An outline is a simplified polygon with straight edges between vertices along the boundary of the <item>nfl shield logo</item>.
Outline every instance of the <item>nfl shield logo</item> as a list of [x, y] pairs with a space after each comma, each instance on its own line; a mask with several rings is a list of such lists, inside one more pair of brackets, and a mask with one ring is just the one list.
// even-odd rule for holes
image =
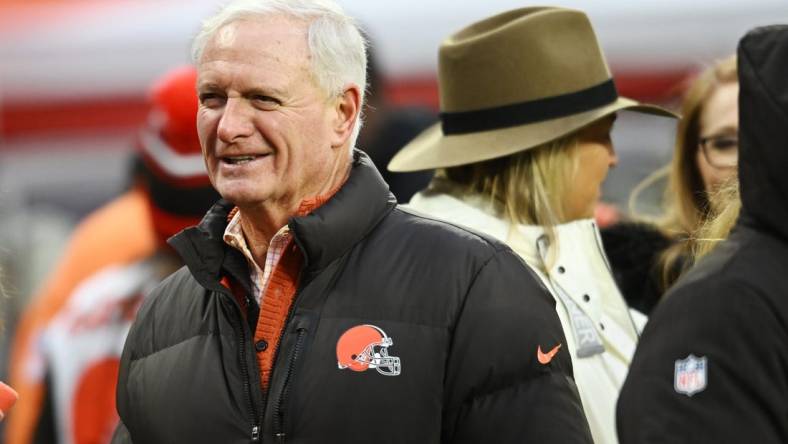
[[680, 359], [675, 361], [674, 388], [677, 393], [684, 394], [690, 397], [706, 388], [707, 382], [707, 359], [705, 356], [699, 358], [691, 354], [686, 359]]

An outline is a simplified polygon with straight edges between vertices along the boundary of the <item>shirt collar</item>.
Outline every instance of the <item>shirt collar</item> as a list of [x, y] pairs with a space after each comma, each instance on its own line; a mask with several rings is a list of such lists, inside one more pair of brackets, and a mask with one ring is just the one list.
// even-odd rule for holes
[[[239, 207], [235, 206], [227, 215], [228, 224], [224, 231], [223, 238], [225, 243], [243, 252], [246, 257], [252, 256], [247, 244], [241, 225], [241, 213]], [[329, 201], [346, 182], [349, 174], [346, 174], [345, 178], [335, 187], [324, 194], [308, 198], [302, 200], [294, 216], [299, 217], [306, 216]], [[289, 227], [286, 225], [279, 229], [272, 240], [280, 236], [289, 235]]]

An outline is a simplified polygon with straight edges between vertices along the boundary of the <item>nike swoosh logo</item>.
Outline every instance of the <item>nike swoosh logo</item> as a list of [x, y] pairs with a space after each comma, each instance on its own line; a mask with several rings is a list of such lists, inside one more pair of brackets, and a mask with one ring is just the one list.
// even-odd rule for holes
[[540, 346], [538, 346], [537, 353], [537, 358], [539, 362], [544, 365], [549, 364], [553, 358], [558, 352], [561, 346], [560, 343], [547, 353], [543, 353]]

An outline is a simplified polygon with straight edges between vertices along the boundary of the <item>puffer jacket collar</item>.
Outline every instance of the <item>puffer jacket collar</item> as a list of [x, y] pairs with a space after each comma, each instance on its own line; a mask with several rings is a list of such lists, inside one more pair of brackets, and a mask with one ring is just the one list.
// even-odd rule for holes
[[739, 223], [751, 226], [757, 230], [770, 232], [788, 242], [788, 176], [785, 169], [788, 161], [788, 82], [788, 25], [777, 25], [755, 29], [747, 34], [740, 42], [738, 50], [738, 73], [740, 80], [739, 110], [740, 128], [739, 178], [743, 208]]
[[299, 247], [305, 255], [305, 269], [312, 271], [320, 271], [369, 234], [372, 230], [397, 204], [396, 200], [373, 163], [365, 153], [357, 150], [354, 154], [353, 166], [347, 182], [329, 201], [308, 215], [289, 219], [289, 226]]
[[[305, 270], [311, 273], [320, 271], [365, 237], [396, 205], [396, 200], [367, 155], [356, 149], [350, 174], [345, 184], [328, 202], [306, 216], [291, 218], [288, 223], [296, 243], [305, 257]], [[169, 243], [176, 249], [197, 281], [206, 288], [219, 288], [218, 279], [227, 271], [240, 282], [248, 285], [248, 274], [243, 256], [233, 248], [227, 248], [223, 240], [223, 234], [227, 225], [227, 216], [235, 205], [225, 200], [220, 200], [209, 211], [198, 226], [187, 229], [170, 239]]]

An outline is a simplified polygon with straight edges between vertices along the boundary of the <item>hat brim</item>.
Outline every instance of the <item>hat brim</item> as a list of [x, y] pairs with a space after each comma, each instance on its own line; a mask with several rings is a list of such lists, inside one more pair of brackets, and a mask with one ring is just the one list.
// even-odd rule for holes
[[601, 118], [621, 110], [629, 110], [671, 118], [678, 118], [676, 114], [658, 106], [642, 104], [627, 98], [619, 97], [615, 102], [600, 108], [564, 117], [512, 127], [471, 133], [447, 136], [443, 134], [440, 123], [435, 124], [424, 131], [399, 151], [388, 164], [388, 169], [393, 172], [406, 172], [466, 165], [505, 156], [536, 147], [571, 133]]

